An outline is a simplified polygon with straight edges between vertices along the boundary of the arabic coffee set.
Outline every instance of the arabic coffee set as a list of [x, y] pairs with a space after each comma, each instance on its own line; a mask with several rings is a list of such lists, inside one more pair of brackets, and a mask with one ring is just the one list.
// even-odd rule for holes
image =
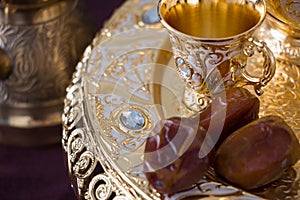
[[[165, 195], [158, 192], [150, 185], [144, 173], [143, 165], [145, 141], [159, 120], [174, 116], [188, 117], [207, 108], [214, 94], [225, 88], [239, 86], [247, 88], [260, 99], [260, 117], [272, 114], [280, 115], [300, 138], [300, 82], [299, 59], [300, 55], [299, 26], [299, 14], [300, 2], [287, 0], [266, 2], [259, 0], [231, 1], [238, 9], [237, 24], [242, 14], [246, 13], [250, 18], [234, 27], [225, 25], [235, 18], [220, 17], [217, 24], [218, 31], [196, 33], [192, 31], [210, 22], [210, 7], [198, 24], [192, 14], [172, 21], [172, 17], [183, 13], [172, 13], [172, 6], [178, 5], [183, 7], [199, 3], [194, 1], [150, 0], [128, 0], [119, 8], [113, 14], [91, 41], [92, 31], [82, 15], [77, 10], [78, 1], [34, 1], [27, 7], [25, 1], [1, 1], [1, 16], [0, 53], [2, 58], [0, 80], [0, 121], [2, 125], [23, 128], [41, 127], [63, 123], [63, 129], [61, 141], [71, 182], [78, 199], [261, 199], [265, 198], [278, 199], [296, 199], [300, 197], [300, 179], [299, 162], [273, 183], [261, 189], [247, 191], [229, 184], [221, 179], [211, 170], [190, 189], [171, 195]], [[224, 74], [234, 74], [236, 79], [228, 80], [226, 75], [215, 70], [219, 63], [225, 63], [229, 70]], [[90, 35], [86, 41], [78, 40], [83, 35]], [[78, 31], [78, 23], [84, 26]], [[64, 39], [73, 36], [73, 41]], [[79, 56], [84, 47], [83, 57]], [[28, 52], [28, 46], [33, 48]], [[71, 68], [76, 64], [76, 69]]]

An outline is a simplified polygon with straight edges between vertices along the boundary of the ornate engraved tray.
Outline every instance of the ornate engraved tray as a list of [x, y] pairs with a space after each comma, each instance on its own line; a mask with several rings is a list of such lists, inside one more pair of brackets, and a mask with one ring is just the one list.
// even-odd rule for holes
[[[86, 50], [83, 59], [79, 62], [71, 84], [67, 89], [63, 118], [63, 133], [62, 144], [66, 155], [66, 159], [72, 185], [79, 199], [224, 199], [300, 199], [300, 162], [286, 172], [282, 178], [263, 188], [250, 191], [244, 191], [223, 182], [216, 177], [213, 170], [209, 170], [206, 176], [190, 190], [171, 196], [164, 196], [158, 193], [150, 187], [142, 171], [143, 156], [145, 140], [153, 127], [158, 120], [173, 116], [188, 116], [192, 114], [182, 103], [183, 85], [173, 65], [173, 60], [167, 33], [158, 22], [155, 13], [156, 1], [146, 0], [127, 0], [113, 15]], [[300, 67], [286, 61], [278, 60], [276, 75], [265, 89], [265, 93], [260, 97], [261, 104], [260, 115], [276, 114], [283, 117], [292, 128], [300, 140]]]

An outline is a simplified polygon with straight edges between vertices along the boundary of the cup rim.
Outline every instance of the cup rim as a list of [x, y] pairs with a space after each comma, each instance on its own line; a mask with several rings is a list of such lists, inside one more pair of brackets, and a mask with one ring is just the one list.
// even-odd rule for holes
[[267, 15], [267, 11], [266, 4], [265, 0], [259, 0], [255, 2], [259, 2], [263, 4], [263, 13], [261, 13], [259, 20], [256, 24], [246, 31], [240, 33], [232, 36], [226, 37], [214, 38], [200, 37], [189, 35], [178, 30], [173, 27], [167, 23], [164, 19], [161, 14], [161, 4], [163, 0], [159, 0], [158, 4], [157, 5], [157, 11], [159, 19], [163, 26], [168, 29], [168, 32], [170, 30], [178, 35], [182, 35], [188, 38], [199, 41], [215, 42], [217, 41], [221, 42], [235, 40], [248, 35], [252, 35], [253, 32], [262, 24], [265, 19]]

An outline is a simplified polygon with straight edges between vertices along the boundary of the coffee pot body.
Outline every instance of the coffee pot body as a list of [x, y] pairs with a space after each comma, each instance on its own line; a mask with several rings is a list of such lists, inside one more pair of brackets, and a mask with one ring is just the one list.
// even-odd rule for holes
[[5, 125], [15, 127], [36, 127], [56, 125], [61, 123], [61, 115], [63, 107], [63, 100], [66, 94], [66, 89], [72, 77], [72, 74], [85, 49], [94, 36], [96, 29], [83, 3], [78, 0], [8, 0], [0, 2], [0, 125]]

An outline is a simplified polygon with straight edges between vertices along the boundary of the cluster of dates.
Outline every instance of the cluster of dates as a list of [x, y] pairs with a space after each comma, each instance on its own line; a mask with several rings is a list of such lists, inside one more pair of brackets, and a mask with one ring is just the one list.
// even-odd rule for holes
[[[158, 192], [166, 194], [173, 194], [177, 192], [191, 188], [195, 183], [202, 179], [209, 167], [213, 167], [219, 176], [234, 185], [247, 190], [257, 188], [265, 185], [279, 178], [285, 170], [295, 164], [300, 159], [300, 144], [292, 129], [286, 123], [282, 118], [272, 115], [259, 118], [259, 99], [245, 88], [231, 88], [226, 91], [226, 98], [217, 97], [213, 100], [214, 104], [211, 105], [201, 114], [190, 118], [176, 117], [162, 120], [157, 124], [152, 133], [147, 139], [145, 149], [144, 164], [145, 174], [149, 182]], [[219, 104], [220, 109], [213, 109], [212, 105], [216, 108]]]

